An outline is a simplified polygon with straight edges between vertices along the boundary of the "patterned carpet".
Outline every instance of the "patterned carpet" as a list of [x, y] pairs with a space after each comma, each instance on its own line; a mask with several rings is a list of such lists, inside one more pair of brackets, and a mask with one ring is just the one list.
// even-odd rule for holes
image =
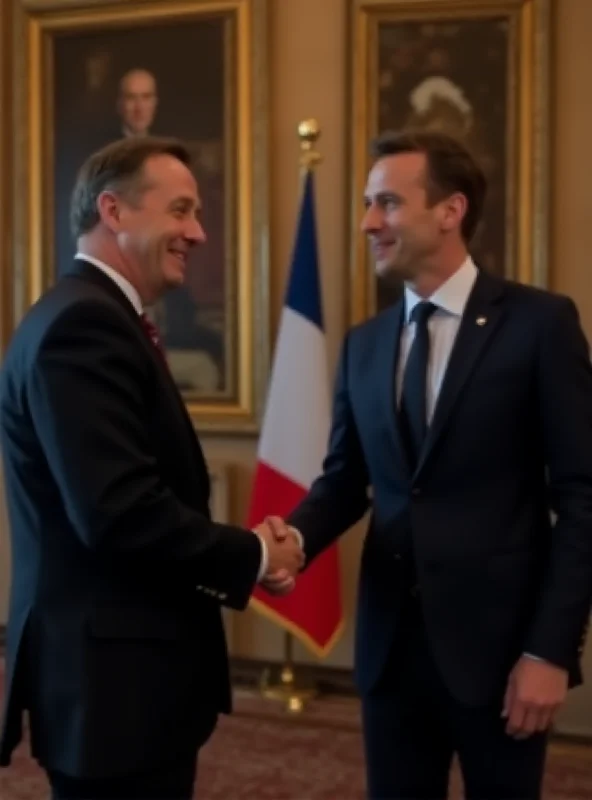
[[[279, 705], [243, 690], [235, 692], [235, 714], [231, 717], [222, 719], [216, 732], [201, 754], [196, 793], [200, 800], [362, 800], [364, 796], [364, 778], [358, 704], [354, 699], [329, 696], [312, 702], [301, 715], [287, 715]], [[592, 747], [555, 742], [551, 748], [545, 785], [545, 800], [590, 800], [592, 796]], [[47, 800], [48, 790], [44, 774], [28, 754], [27, 744], [23, 743], [15, 755], [11, 767], [0, 771], [0, 800]], [[451, 798], [462, 798], [458, 773], [453, 770]]]

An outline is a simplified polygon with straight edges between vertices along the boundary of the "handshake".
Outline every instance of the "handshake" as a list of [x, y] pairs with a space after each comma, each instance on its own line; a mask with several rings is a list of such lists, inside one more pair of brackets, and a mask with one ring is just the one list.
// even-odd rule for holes
[[286, 595], [294, 588], [296, 575], [304, 565], [305, 561], [302, 538], [299, 532], [287, 525], [283, 519], [279, 517], [271, 516], [253, 529], [263, 543], [267, 556], [267, 562], [264, 574], [260, 576], [259, 583], [270, 593], [276, 595]]

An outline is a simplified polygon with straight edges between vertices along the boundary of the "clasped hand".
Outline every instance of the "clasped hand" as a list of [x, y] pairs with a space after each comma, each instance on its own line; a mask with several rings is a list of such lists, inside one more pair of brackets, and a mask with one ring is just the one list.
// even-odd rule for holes
[[305, 557], [301, 545], [301, 540], [296, 531], [288, 526], [280, 517], [271, 516], [266, 518], [264, 522], [253, 529], [264, 541], [267, 547], [268, 558], [267, 571], [261, 581], [261, 585], [269, 592], [276, 595], [284, 595], [292, 591], [295, 585], [295, 576], [304, 565]]

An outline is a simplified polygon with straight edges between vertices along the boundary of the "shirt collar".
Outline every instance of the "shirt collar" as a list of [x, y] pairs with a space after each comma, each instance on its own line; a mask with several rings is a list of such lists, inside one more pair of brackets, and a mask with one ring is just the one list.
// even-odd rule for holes
[[[465, 307], [477, 276], [477, 267], [469, 255], [458, 270], [427, 299], [439, 309], [451, 315], [462, 317]], [[405, 324], [409, 322], [411, 314], [415, 306], [423, 299], [409, 287], [405, 285]]]
[[117, 271], [105, 263], [98, 259], [81, 252], [77, 252], [75, 258], [84, 260], [91, 264], [100, 270], [112, 280], [120, 289], [125, 295], [140, 316], [143, 312], [143, 305], [139, 294], [133, 285]]

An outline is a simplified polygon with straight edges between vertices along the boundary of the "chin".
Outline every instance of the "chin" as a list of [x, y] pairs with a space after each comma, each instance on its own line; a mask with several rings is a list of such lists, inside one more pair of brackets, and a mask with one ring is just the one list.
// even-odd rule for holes
[[416, 279], [417, 275], [416, 265], [406, 262], [401, 263], [391, 263], [388, 270], [384, 273], [384, 277], [386, 280], [397, 281], [412, 281]]
[[391, 263], [382, 261], [384, 262], [376, 262], [375, 267], [375, 272], [378, 278], [385, 280], [392, 276], [396, 272]]
[[408, 277], [405, 270], [395, 264], [389, 263], [384, 264], [377, 264], [375, 271], [378, 278], [382, 281], [386, 283], [394, 284], [398, 281], [407, 279]]
[[184, 285], [186, 276], [184, 272], [179, 272], [181, 273], [170, 274], [166, 276], [166, 282], [168, 287], [172, 289], [177, 288]]

